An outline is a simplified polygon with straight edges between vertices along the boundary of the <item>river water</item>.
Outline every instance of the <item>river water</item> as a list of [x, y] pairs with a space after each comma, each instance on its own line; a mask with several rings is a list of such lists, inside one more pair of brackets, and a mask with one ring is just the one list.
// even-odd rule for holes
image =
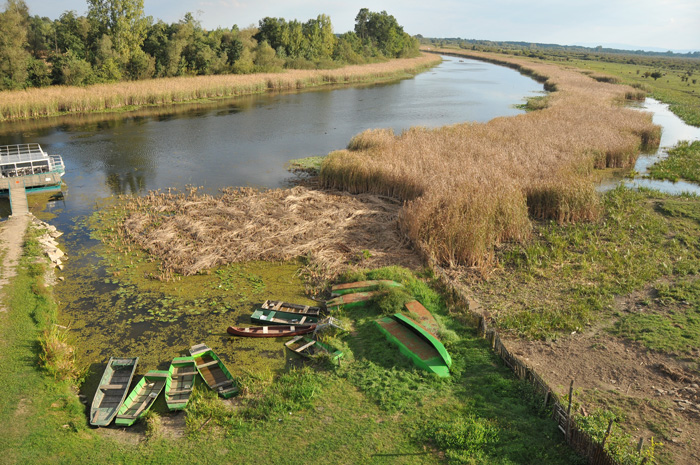
[[3, 124], [0, 145], [33, 142], [38, 143], [51, 154], [62, 154], [66, 165], [67, 196], [59, 220], [88, 213], [97, 198], [124, 193], [142, 194], [149, 190], [197, 185], [212, 193], [225, 186], [281, 187], [285, 185], [290, 175], [284, 168], [289, 159], [325, 154], [345, 147], [353, 135], [369, 128], [392, 128], [397, 132], [413, 126], [435, 127], [466, 121], [487, 121], [498, 116], [513, 115], [522, 112], [513, 106], [542, 91], [542, 85], [510, 69], [476, 61], [445, 57], [442, 64], [413, 78], [385, 84], [278, 95], [260, 95], [211, 106], [196, 105], [192, 108], [158, 115], [109, 117], [102, 121], [84, 123], [58, 119], [54, 125], [36, 129]]

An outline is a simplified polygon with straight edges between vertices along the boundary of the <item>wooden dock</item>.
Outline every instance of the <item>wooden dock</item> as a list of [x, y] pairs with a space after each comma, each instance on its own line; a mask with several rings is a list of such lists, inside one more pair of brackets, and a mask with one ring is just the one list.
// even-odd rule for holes
[[16, 216], [25, 215], [29, 214], [28, 203], [26, 192], [24, 185], [18, 182], [10, 184], [9, 189], [9, 193], [12, 216]]
[[61, 181], [61, 177], [60, 173], [54, 172], [43, 173], [19, 177], [10, 177], [0, 178], [0, 190], [8, 190], [9, 193], [12, 215], [24, 215], [29, 214], [26, 188], [49, 186], [55, 185], [56, 189], [60, 189]]

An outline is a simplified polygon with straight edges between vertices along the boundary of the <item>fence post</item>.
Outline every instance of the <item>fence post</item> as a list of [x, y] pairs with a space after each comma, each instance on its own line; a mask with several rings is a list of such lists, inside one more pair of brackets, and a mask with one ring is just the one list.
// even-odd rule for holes
[[609, 422], [609, 424], [605, 434], [601, 443], [601, 448], [604, 449], [605, 443], [609, 436], [610, 435], [613, 423], [613, 422], [612, 418]]
[[573, 386], [574, 380], [572, 379], [570, 383], [569, 394], [569, 399], [567, 411], [567, 415], [566, 432], [565, 434], [567, 442], [568, 442], [570, 438], [571, 418], [571, 412], [573, 392]]

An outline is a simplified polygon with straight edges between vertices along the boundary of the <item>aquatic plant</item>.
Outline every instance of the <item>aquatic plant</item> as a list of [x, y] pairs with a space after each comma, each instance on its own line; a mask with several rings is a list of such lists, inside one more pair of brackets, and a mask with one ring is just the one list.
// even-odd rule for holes
[[399, 227], [425, 255], [445, 264], [470, 266], [485, 270], [494, 264], [494, 251], [499, 244], [525, 241], [533, 231], [529, 218], [554, 219], [561, 223], [596, 220], [601, 210], [591, 174], [595, 168], [632, 167], [641, 147], [658, 145], [661, 131], [648, 114], [624, 108], [620, 104], [626, 99], [643, 97], [643, 92], [623, 86], [609, 84], [559, 66], [473, 52], [450, 50], [453, 54], [486, 60], [515, 68], [545, 82], [545, 87], [554, 91], [546, 98], [546, 108], [509, 118], [501, 117], [482, 124], [464, 123], [433, 129], [415, 127], [396, 135], [386, 130], [369, 130], [355, 136], [346, 149], [331, 153], [323, 162], [320, 177], [323, 186], [355, 193], [371, 193], [393, 197], [405, 202], [399, 216]]

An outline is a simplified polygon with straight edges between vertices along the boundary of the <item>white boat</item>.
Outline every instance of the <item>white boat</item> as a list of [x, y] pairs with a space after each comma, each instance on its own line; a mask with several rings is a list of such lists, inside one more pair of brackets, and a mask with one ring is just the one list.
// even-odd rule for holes
[[48, 155], [37, 142], [29, 144], [23, 144], [0, 146], [0, 191], [9, 190], [11, 186], [19, 185], [30, 191], [39, 190], [52, 190], [61, 188], [61, 178], [65, 172], [65, 167], [61, 155]]

